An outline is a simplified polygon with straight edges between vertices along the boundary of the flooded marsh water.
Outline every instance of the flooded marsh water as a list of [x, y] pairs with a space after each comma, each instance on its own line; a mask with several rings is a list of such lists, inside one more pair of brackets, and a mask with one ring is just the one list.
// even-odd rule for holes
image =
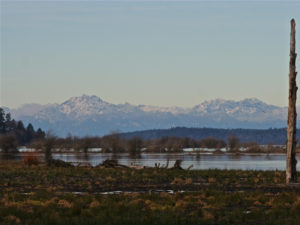
[[[219, 154], [175, 153], [170, 154], [164, 153], [144, 153], [134, 158], [126, 153], [115, 154], [107, 153], [90, 153], [86, 154], [82, 153], [53, 153], [53, 158], [62, 160], [73, 163], [76, 165], [80, 163], [84, 164], [88, 163], [95, 166], [107, 159], [117, 159], [120, 164], [131, 166], [129, 165], [154, 167], [156, 165], [165, 166], [167, 161], [169, 161], [169, 167], [173, 166], [174, 162], [177, 160], [182, 160], [182, 167], [185, 169], [192, 165], [194, 166], [190, 169], [231, 169], [254, 170], [285, 170], [286, 162], [285, 154], [246, 154], [244, 153], [239, 155], [231, 154]], [[10, 160], [21, 161], [25, 155], [30, 153], [23, 153], [19, 153], [13, 156], [1, 154], [0, 160]], [[38, 156], [43, 160], [43, 153], [31, 153], [29, 154], [34, 154]], [[300, 156], [298, 156], [296, 160], [300, 161]], [[300, 167], [298, 163], [298, 170]]]

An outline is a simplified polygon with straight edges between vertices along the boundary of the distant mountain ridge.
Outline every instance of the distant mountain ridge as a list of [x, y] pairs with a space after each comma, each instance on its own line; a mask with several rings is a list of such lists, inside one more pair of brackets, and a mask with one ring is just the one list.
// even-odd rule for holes
[[14, 118], [23, 120], [24, 122], [31, 123], [36, 127], [40, 127], [44, 130], [51, 130], [56, 134], [63, 137], [69, 133], [80, 136], [89, 135], [97, 135], [101, 136], [117, 130], [121, 132], [127, 132], [154, 129], [165, 129], [175, 127], [195, 127], [234, 128], [245, 128], [264, 129], [285, 127], [287, 118], [287, 107], [281, 107], [267, 104], [255, 98], [250, 98], [238, 101], [219, 99], [204, 102], [193, 107], [188, 108], [173, 106], [175, 107], [163, 107], [144, 105], [133, 105], [128, 103], [122, 104], [113, 104], [105, 101], [94, 95], [83, 95], [79, 97], [73, 97], [60, 104], [50, 104], [46, 105], [32, 104], [28, 104], [16, 109], [8, 109]]

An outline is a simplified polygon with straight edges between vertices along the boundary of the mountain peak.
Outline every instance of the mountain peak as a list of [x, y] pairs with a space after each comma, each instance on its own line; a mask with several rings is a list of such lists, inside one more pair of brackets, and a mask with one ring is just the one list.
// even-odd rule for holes
[[97, 103], [95, 102], [100, 103], [104, 101], [99, 97], [95, 95], [87, 95], [83, 94], [82, 96], [78, 96], [69, 98], [68, 100], [63, 103], [64, 104], [72, 103], [77, 102], [77, 103], [82, 102], [82, 103], [87, 102], [92, 102]]
[[231, 104], [242, 103], [255, 104], [259, 103], [262, 104], [260, 103], [267, 104], [257, 98], [253, 97], [254, 98], [246, 98], [242, 100], [238, 101], [231, 100], [227, 100], [222, 98], [218, 98], [211, 100], [205, 101], [201, 104], [211, 105], [209, 104], [224, 104], [233, 103]]
[[246, 98], [241, 101], [242, 103], [257, 104], [267, 104], [257, 98]]
[[102, 99], [95, 95], [87, 95], [83, 95], [78, 97], [72, 97], [60, 105], [60, 111], [68, 115], [73, 114], [71, 115], [80, 116], [84, 116], [94, 114], [101, 114], [104, 109], [111, 104], [104, 101]]
[[217, 98], [215, 99], [214, 99], [202, 102], [201, 104], [207, 105], [214, 104], [223, 104], [230, 101], [231, 102], [233, 101], [231, 100], [226, 100], [222, 98]]
[[112, 130], [130, 131], [163, 128], [167, 128], [176, 126], [197, 127], [241, 128], [259, 128], [282, 127], [286, 124], [287, 108], [267, 104], [256, 98], [247, 98], [240, 101], [228, 100], [220, 98], [204, 102], [191, 108], [175, 107], [161, 107], [145, 105], [136, 106], [129, 103], [119, 104], [114, 104], [104, 101], [100, 98], [94, 95], [81, 95], [83, 96], [73, 97], [69, 99], [61, 104], [53, 105], [32, 114], [26, 111], [14, 112], [15, 118], [20, 119], [26, 122], [30, 122], [35, 126], [43, 128], [44, 130], [51, 129], [59, 135], [64, 135], [70, 132], [75, 135], [103, 135]]

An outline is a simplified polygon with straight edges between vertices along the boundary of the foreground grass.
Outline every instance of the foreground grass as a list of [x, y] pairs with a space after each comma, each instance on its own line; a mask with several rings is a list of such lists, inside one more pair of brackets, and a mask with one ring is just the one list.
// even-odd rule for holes
[[[300, 224], [300, 189], [296, 187], [288, 187], [284, 185], [284, 172], [276, 171], [250, 171], [218, 170], [188, 171], [160, 169], [146, 169], [142, 170], [124, 169], [108, 169], [83, 167], [65, 168], [38, 166], [29, 167], [19, 163], [6, 163], [0, 165], [0, 224], [120, 224], [161, 224], [290, 224]], [[100, 192], [122, 190], [130, 193], [107, 195]], [[175, 190], [174, 194], [156, 192], [156, 190]], [[84, 193], [73, 193], [79, 191]]]

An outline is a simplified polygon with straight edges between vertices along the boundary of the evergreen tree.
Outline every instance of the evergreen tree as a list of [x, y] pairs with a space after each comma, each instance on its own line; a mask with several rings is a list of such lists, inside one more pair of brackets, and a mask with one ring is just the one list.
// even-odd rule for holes
[[12, 124], [16, 122], [15, 121], [11, 119], [11, 114], [9, 113], [7, 113], [5, 117], [6, 118], [5, 123], [5, 127], [6, 131], [4, 132], [8, 133], [14, 129], [15, 129], [15, 124]]
[[29, 142], [33, 139], [34, 135], [35, 132], [33, 127], [31, 123], [29, 123], [26, 129], [26, 140], [24, 141]]
[[[26, 144], [30, 142], [35, 139], [43, 139], [45, 136], [45, 132], [40, 129], [40, 128], [35, 132], [33, 125], [29, 123], [25, 130], [25, 128], [23, 122], [21, 121], [16, 122], [15, 120], [11, 118], [11, 114], [9, 113], [6, 114], [4, 110], [0, 107], [0, 134], [2, 138], [2, 142], [9, 143], [13, 143], [12, 147], [14, 143], [16, 143], [16, 145], [21, 145]], [[15, 142], [13, 140], [14, 137]]]
[[4, 134], [6, 131], [5, 117], [5, 113], [3, 109], [1, 107], [0, 109], [0, 134]]
[[38, 129], [36, 133], [35, 131], [35, 138], [38, 139], [43, 139], [45, 136], [45, 132], [41, 130], [43, 129], [39, 128]]
[[10, 122], [11, 120], [11, 114], [9, 113], [7, 113], [5, 117], [6, 118], [6, 122]]
[[17, 130], [21, 131], [25, 131], [25, 129], [24, 125], [22, 121], [18, 121], [17, 124]]
[[26, 142], [26, 131], [24, 125], [22, 121], [18, 121], [17, 124], [16, 130], [14, 132], [18, 142], [20, 145], [24, 145]]

